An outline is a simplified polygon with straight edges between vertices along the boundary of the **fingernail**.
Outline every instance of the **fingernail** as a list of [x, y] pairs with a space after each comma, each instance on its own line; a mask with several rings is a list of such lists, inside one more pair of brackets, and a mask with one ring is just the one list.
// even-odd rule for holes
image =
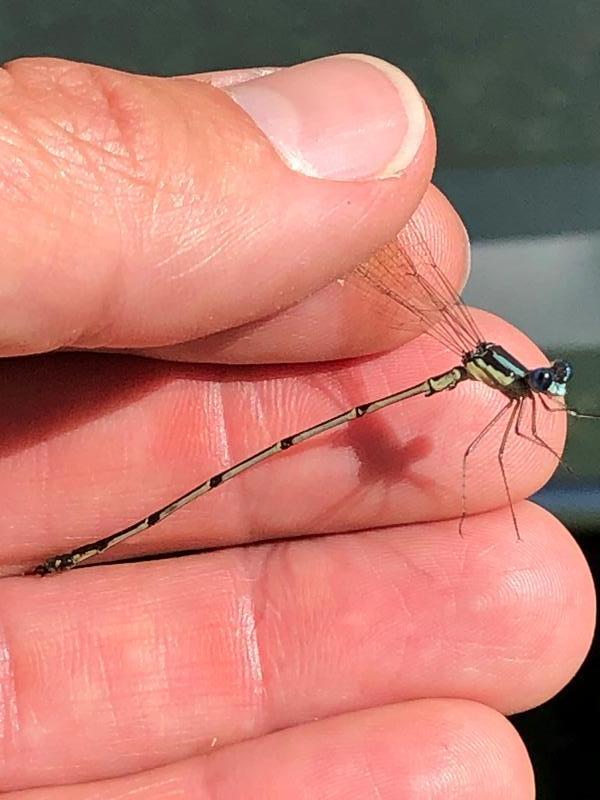
[[265, 76], [233, 86], [227, 90], [232, 97], [251, 117], [277, 150], [282, 158], [293, 170], [312, 177], [349, 181], [393, 177], [404, 171], [413, 160], [422, 142], [426, 126], [425, 104], [412, 81], [399, 69], [375, 57], [359, 54], [346, 54], [321, 59], [282, 69]]

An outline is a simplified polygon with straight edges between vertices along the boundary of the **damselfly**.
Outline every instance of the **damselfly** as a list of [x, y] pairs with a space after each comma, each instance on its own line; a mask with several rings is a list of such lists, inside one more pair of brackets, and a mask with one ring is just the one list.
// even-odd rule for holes
[[[501, 346], [486, 341], [469, 310], [436, 263], [417, 224], [411, 221], [392, 244], [384, 248], [356, 270], [351, 279], [388, 299], [389, 303], [460, 358], [457, 365], [440, 374], [427, 378], [420, 383], [384, 397], [361, 404], [319, 423], [284, 438], [215, 474], [158, 510], [117, 532], [66, 553], [49, 558], [32, 571], [40, 575], [66, 571], [152, 527], [194, 500], [270, 457], [333, 429], [415, 396], [430, 396], [452, 390], [465, 381], [479, 381], [496, 390], [505, 398], [505, 403], [487, 423], [466, 450], [463, 459], [462, 511], [459, 526], [460, 531], [466, 514], [465, 495], [465, 477], [469, 456], [495, 426], [506, 420], [498, 454], [499, 468], [517, 536], [519, 532], [504, 463], [504, 452], [511, 432], [548, 450], [559, 460], [558, 454], [539, 436], [537, 428], [538, 403], [548, 412], [562, 412], [574, 417], [599, 418], [595, 415], [581, 413], [565, 406], [566, 386], [573, 372], [568, 361], [556, 360], [550, 366], [528, 369]], [[531, 407], [528, 432], [523, 431], [526, 403]]]

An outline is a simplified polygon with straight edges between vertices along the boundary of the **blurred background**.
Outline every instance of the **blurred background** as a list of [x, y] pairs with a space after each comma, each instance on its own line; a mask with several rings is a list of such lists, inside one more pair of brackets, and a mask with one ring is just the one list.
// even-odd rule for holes
[[[245, 66], [285, 65], [336, 52], [367, 51], [399, 65], [415, 79], [435, 115], [439, 144], [439, 165], [435, 180], [462, 214], [474, 242], [472, 277], [465, 295], [472, 304], [492, 310], [526, 330], [550, 355], [572, 359], [575, 369], [570, 401], [575, 408], [600, 411], [600, 5], [599, 0], [486, 0], [455, 0], [450, 4], [432, 0], [280, 0], [228, 1], [172, 0], [168, 3], [110, 0], [0, 0], [0, 58], [5, 61], [24, 55], [50, 55], [83, 60], [131, 71], [165, 75]], [[596, 686], [600, 656], [597, 644], [578, 676], [559, 696], [539, 709], [513, 717], [533, 757], [540, 800], [597, 798], [596, 747], [583, 725], [598, 718], [600, 695]], [[576, 478], [560, 472], [537, 497], [574, 531], [598, 579], [600, 567], [600, 422], [573, 422], [566, 460], [577, 474]]]

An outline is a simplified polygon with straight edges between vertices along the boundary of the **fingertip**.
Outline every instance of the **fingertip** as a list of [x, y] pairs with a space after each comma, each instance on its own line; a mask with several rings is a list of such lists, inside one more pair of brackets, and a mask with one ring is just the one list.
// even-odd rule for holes
[[[543, 681], [527, 675], [520, 690], [523, 694], [522, 700], [515, 699], [515, 705], [508, 709], [509, 713], [534, 707], [552, 698], [575, 676], [587, 656], [593, 640], [596, 621], [596, 596], [593, 575], [579, 544], [564, 525], [552, 514], [533, 501], [521, 503], [520, 511], [525, 523], [526, 548], [529, 552], [530, 570], [515, 570], [512, 579], [513, 587], [519, 587], [525, 604], [533, 613], [529, 624], [537, 633], [531, 637], [531, 656], [535, 663], [544, 666]], [[534, 614], [538, 622], [533, 622]]]
[[363, 710], [309, 723], [275, 733], [266, 738], [238, 744], [212, 754], [205, 764], [211, 785], [219, 785], [226, 795], [239, 796], [242, 784], [252, 797], [266, 795], [264, 761], [275, 757], [281, 767], [268, 783], [274, 797], [336, 797], [418, 798], [425, 797], [466, 797], [482, 800], [532, 800], [535, 794], [532, 767], [523, 743], [512, 725], [491, 709], [472, 702], [456, 700], [418, 700], [405, 703]]
[[[453, 561], [455, 567], [445, 566], [450, 575], [453, 569], [460, 569], [468, 596], [466, 608], [486, 621], [486, 629], [480, 633], [487, 643], [487, 651], [478, 667], [478, 676], [464, 674], [464, 687], [454, 687], [457, 692], [468, 690], [470, 697], [508, 714], [525, 711], [540, 705], [555, 696], [576, 674], [589, 651], [595, 628], [596, 605], [593, 578], [581, 549], [571, 534], [557, 518], [531, 500], [513, 505], [521, 538], [516, 536], [512, 515], [506, 507], [467, 518], [464, 539]], [[444, 540], [439, 548], [441, 561], [449, 557], [451, 543]], [[496, 673], [496, 681], [490, 681], [485, 677], [491, 669]], [[444, 523], [440, 523], [439, 530], [443, 536]]]

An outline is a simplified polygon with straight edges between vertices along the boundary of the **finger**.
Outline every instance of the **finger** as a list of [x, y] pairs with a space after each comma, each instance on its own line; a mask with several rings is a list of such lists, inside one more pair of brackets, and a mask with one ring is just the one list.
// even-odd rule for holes
[[[454, 366], [441, 344], [424, 338], [388, 355], [358, 362], [304, 368], [274, 367], [270, 373], [249, 368], [227, 371], [105, 356], [65, 355], [3, 364], [5, 390], [0, 398], [0, 436], [6, 456], [0, 462], [0, 485], [3, 493], [2, 562], [9, 571], [116, 531], [152, 512], [219, 472], [278, 440], [354, 406], [415, 385]], [[507, 423], [501, 420], [464, 462], [466, 450], [507, 401], [501, 393], [475, 381], [435, 396], [412, 398], [281, 453], [199, 499], [148, 532], [120, 545], [115, 557], [308, 534], [461, 516], [464, 497], [469, 514], [509, 504], [498, 458]], [[512, 503], [538, 490], [556, 467], [556, 457], [546, 448], [511, 433], [502, 458]], [[526, 364], [545, 363], [539, 351], [519, 333], [497, 319], [479, 315], [478, 320], [491, 341], [500, 341]], [[540, 409], [537, 416], [537, 435], [557, 452], [563, 447], [565, 416]]]
[[[141, 354], [172, 360], [232, 363], [283, 363], [330, 360], [383, 351], [404, 344], [424, 329], [415, 326], [415, 316], [395, 302], [390, 302], [382, 295], [378, 298], [374, 292], [361, 291], [356, 281], [338, 280], [298, 304], [275, 315], [202, 338], [169, 347], [140, 350]], [[459, 216], [441, 192], [430, 185], [412, 219], [422, 233], [435, 262], [457, 291], [464, 285], [469, 266], [469, 244], [465, 229]], [[404, 242], [397, 236], [395, 240], [397, 250], [407, 249], [411, 259], [420, 268], [423, 255], [411, 248], [410, 241]], [[401, 287], [403, 299], [412, 300], [404, 293], [412, 288], [416, 292], [418, 287], [407, 280]]]
[[432, 123], [414, 85], [398, 70], [372, 57], [341, 56], [286, 69], [221, 90], [199, 80], [151, 78], [53, 59], [26, 59], [9, 64], [2, 73], [0, 161], [6, 177], [0, 192], [0, 213], [9, 236], [4, 241], [2, 279], [3, 354], [28, 353], [69, 345], [88, 347], [149, 347], [185, 341], [236, 326], [288, 307], [350, 269], [396, 233], [412, 214], [429, 182], [435, 147]]
[[19, 795], [19, 800], [81, 800], [93, 794], [94, 800], [112, 800], [117, 796], [133, 796], [148, 800], [163, 800], [166, 786], [173, 797], [193, 797], [197, 800], [237, 800], [241, 797], [268, 800], [297, 800], [342, 797], [378, 800], [416, 800], [437, 795], [439, 786], [443, 786], [446, 796], [471, 797], [481, 800], [502, 800], [509, 796], [515, 800], [529, 800], [534, 797], [534, 779], [527, 753], [517, 733], [505, 718], [482, 705], [456, 700], [421, 700], [404, 704], [348, 714], [332, 719], [307, 724], [140, 774], [98, 783], [29, 791]]
[[461, 539], [450, 522], [226, 551], [188, 558], [81, 570], [52, 578], [5, 579], [0, 584], [6, 675], [3, 693], [11, 750], [2, 767], [6, 788], [17, 785], [26, 770], [32, 783], [95, 779], [147, 769], [208, 750], [215, 739], [220, 745], [251, 738], [308, 720], [420, 697], [465, 697], [509, 713], [536, 705], [555, 693], [571, 678], [588, 649], [594, 626], [593, 584], [581, 552], [562, 526], [539, 507], [523, 503], [518, 510], [524, 540], [516, 543], [507, 512], [492, 512], [476, 519], [468, 537]]

